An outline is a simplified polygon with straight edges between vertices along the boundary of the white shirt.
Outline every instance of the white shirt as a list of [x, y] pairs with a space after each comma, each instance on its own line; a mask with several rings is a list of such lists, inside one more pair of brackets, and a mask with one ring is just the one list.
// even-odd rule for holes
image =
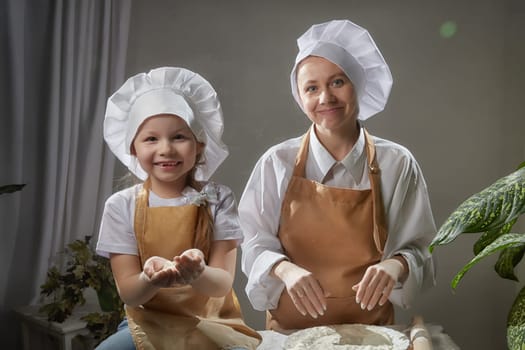
[[[381, 172], [381, 188], [387, 223], [388, 235], [383, 260], [397, 254], [402, 254], [408, 262], [409, 273], [406, 281], [393, 290], [390, 299], [394, 304], [408, 308], [417, 292], [435, 284], [433, 260], [427, 249], [436, 232], [427, 189], [421, 170], [414, 157], [404, 146], [374, 136], [377, 159]], [[254, 308], [262, 311], [276, 308], [281, 293], [286, 286], [280, 280], [270, 275], [270, 271], [276, 262], [287, 258], [277, 237], [282, 202], [292, 175], [296, 157], [302, 140], [302, 136], [282, 142], [270, 148], [258, 161], [249, 179], [239, 204], [239, 213], [241, 224], [245, 237], [242, 246], [242, 269], [248, 278], [246, 293]], [[331, 186], [358, 189], [370, 189], [370, 184], [368, 176], [364, 134], [361, 129], [359, 138], [353, 148], [342, 161], [337, 162], [319, 141], [313, 131], [311, 135], [305, 174], [306, 178]]]
[[[142, 183], [115, 193], [107, 199], [102, 217], [101, 224], [96, 250], [97, 254], [107, 257], [112, 253], [138, 255], [138, 250], [134, 228], [135, 199], [142, 188]], [[214, 240], [236, 240], [239, 244], [243, 238], [239, 223], [236, 203], [232, 190], [226, 186], [210, 182], [202, 190], [211, 189], [217, 193], [217, 200], [208, 202], [214, 223]], [[149, 207], [174, 206], [188, 205], [200, 193], [190, 187], [186, 187], [180, 197], [167, 199], [158, 196], [150, 190], [149, 201]]]

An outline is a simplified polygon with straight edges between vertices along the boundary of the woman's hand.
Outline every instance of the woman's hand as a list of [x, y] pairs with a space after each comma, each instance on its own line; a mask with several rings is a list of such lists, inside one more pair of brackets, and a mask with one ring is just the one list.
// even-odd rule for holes
[[190, 284], [194, 281], [200, 277], [205, 268], [205, 260], [204, 255], [202, 251], [198, 249], [190, 249], [183, 252], [180, 256], [176, 256], [173, 261], [175, 267], [179, 274], [179, 284]]
[[368, 267], [361, 281], [351, 288], [357, 292], [356, 297], [356, 302], [364, 309], [372, 310], [378, 303], [380, 307], [386, 303], [396, 282], [405, 280], [408, 272], [408, 266], [405, 259], [401, 256], [397, 256], [385, 260], [377, 264]]
[[316, 318], [320, 315], [324, 315], [324, 311], [326, 310], [326, 298], [322, 289], [319, 283], [312, 273], [286, 260], [280, 261], [282, 262], [277, 263], [273, 270], [274, 275], [282, 280], [286, 287], [287, 291], [298, 311], [304, 316], [308, 313], [311, 317]]
[[181, 277], [179, 272], [173, 262], [167, 259], [161, 257], [155, 256], [151, 256], [144, 264], [143, 271], [141, 275], [142, 279], [147, 282], [158, 287], [163, 288], [171, 287], [175, 285], [180, 283]]

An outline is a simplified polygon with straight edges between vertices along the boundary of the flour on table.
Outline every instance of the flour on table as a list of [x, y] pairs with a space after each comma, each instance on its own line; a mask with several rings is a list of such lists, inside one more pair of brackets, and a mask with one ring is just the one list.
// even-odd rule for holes
[[292, 333], [287, 339], [285, 343], [284, 349], [289, 350], [407, 350], [409, 346], [409, 339], [402, 333], [387, 327], [357, 324], [346, 324], [344, 325], [322, 326], [309, 328]]

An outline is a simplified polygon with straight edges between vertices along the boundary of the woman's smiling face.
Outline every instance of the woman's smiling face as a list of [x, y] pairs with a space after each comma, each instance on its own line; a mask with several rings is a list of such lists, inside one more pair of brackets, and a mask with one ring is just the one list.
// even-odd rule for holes
[[358, 111], [357, 98], [353, 84], [340, 67], [324, 58], [316, 56], [309, 56], [300, 63], [297, 70], [297, 84], [299, 96], [301, 100], [304, 111], [310, 120], [316, 124], [317, 128], [326, 129], [334, 132], [355, 129]]

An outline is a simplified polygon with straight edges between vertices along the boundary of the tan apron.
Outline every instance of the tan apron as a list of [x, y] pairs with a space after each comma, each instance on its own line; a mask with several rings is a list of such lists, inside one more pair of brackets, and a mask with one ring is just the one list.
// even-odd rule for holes
[[329, 293], [325, 314], [315, 319], [308, 315], [304, 316], [298, 312], [286, 289], [281, 294], [277, 308], [267, 313], [267, 328], [286, 333], [290, 330], [333, 324], [356, 323], [385, 325], [394, 323], [394, 312], [392, 304], [388, 302], [382, 306], [376, 306], [372, 311], [362, 310], [355, 300], [356, 293], [350, 288], [361, 280], [367, 267], [380, 261], [387, 236], [386, 226], [380, 188], [380, 176], [372, 138], [364, 129], [371, 189], [364, 190], [330, 187], [305, 178], [305, 168], [309, 145], [310, 132], [314, 132], [313, 126], [305, 136], [297, 156], [294, 171], [286, 192], [282, 207], [279, 231], [278, 235], [286, 254], [292, 262], [313, 273], [320, 283], [324, 291]]
[[[195, 292], [191, 286], [169, 288], [161, 288], [153, 298], [141, 307], [125, 307], [131, 333], [137, 349], [173, 350], [196, 349], [209, 350], [226, 349], [231, 346], [241, 346], [255, 350], [261, 339], [260, 335], [246, 325], [243, 321], [238, 301], [233, 290], [224, 297], [208, 297]], [[141, 265], [151, 256], [160, 256], [170, 260], [175, 256], [190, 248], [201, 248], [193, 246], [197, 219], [198, 207], [194, 205], [171, 207], [148, 207], [149, 189], [149, 181], [145, 181], [144, 188], [137, 197], [134, 226], [140, 255]]]

